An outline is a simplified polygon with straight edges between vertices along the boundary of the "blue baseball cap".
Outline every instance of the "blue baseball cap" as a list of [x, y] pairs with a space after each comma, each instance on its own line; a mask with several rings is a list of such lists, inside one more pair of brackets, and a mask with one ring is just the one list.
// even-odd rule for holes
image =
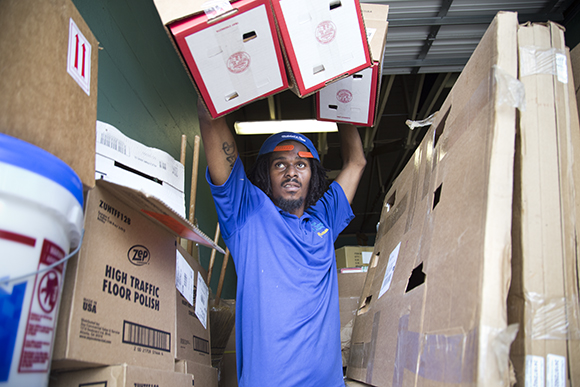
[[313, 158], [320, 161], [320, 159], [317, 151], [311, 140], [302, 134], [290, 132], [279, 132], [268, 137], [261, 147], [258, 156], [275, 151], [284, 151], [293, 150], [292, 146], [289, 148], [285, 146], [277, 146], [282, 142], [292, 140], [303, 144], [311, 152], [299, 152], [299, 156], [307, 158]]

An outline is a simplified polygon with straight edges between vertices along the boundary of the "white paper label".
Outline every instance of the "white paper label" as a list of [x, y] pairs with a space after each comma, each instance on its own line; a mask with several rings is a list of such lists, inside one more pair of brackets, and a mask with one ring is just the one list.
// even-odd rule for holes
[[547, 374], [546, 387], [566, 387], [566, 358], [558, 355], [548, 354], [547, 357]]
[[540, 356], [528, 355], [526, 356], [525, 373], [525, 387], [544, 387], [544, 358]]
[[379, 294], [379, 298], [390, 288], [395, 268], [399, 253], [401, 242], [395, 248], [390, 254], [387, 266], [384, 277]]
[[176, 280], [175, 278], [176, 287], [183, 296], [193, 307], [193, 298], [194, 276], [194, 272], [180, 252], [176, 250]]
[[195, 306], [195, 313], [206, 330], [207, 328], [207, 320], [209, 291], [208, 287], [200, 274], [198, 272], [197, 281], [196, 301]]
[[67, 62], [67, 71], [85, 92], [90, 97], [91, 58], [91, 46], [88, 41], [80, 31], [75, 22], [70, 17], [69, 28], [69, 36]]
[[362, 253], [362, 258], [363, 264], [370, 264], [370, 261], [372, 257], [372, 252], [368, 252], [364, 251]]
[[202, 4], [202, 8], [209, 19], [215, 18], [227, 12], [232, 10], [233, 8], [228, 0], [211, 0], [213, 1], [208, 1]]

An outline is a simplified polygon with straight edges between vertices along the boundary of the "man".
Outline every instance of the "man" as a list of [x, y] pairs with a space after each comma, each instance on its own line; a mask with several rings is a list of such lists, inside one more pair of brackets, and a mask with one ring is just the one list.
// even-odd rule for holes
[[238, 278], [236, 301], [236, 347], [239, 387], [308, 387], [343, 387], [337, 273], [333, 242], [354, 216], [350, 207], [366, 163], [359, 134], [356, 128], [350, 125], [340, 125], [343, 163], [343, 170], [327, 189], [326, 177], [316, 149], [308, 138], [298, 133], [281, 133], [269, 137], [261, 147], [257, 162], [247, 178], [233, 136], [224, 119], [211, 120], [204, 107], [198, 102], [200, 127], [208, 165], [206, 176], [216, 205], [222, 235], [231, 252]]

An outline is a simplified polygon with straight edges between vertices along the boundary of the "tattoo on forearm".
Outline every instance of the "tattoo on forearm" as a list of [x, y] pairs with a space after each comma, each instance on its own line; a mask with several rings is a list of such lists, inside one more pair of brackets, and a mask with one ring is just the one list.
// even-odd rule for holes
[[236, 151], [235, 142], [230, 143], [224, 142], [222, 146], [223, 151], [226, 156], [226, 160], [230, 163], [230, 166], [232, 169], [236, 159]]

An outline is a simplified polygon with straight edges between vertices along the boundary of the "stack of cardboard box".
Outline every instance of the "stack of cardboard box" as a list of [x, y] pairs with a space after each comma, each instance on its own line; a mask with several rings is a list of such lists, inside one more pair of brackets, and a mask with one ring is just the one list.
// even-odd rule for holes
[[[212, 247], [217, 247], [206, 235], [184, 218], [183, 167], [164, 152], [146, 152], [148, 159], [136, 157], [143, 146], [123, 136], [110, 126], [96, 136], [98, 42], [70, 0], [54, 0], [49, 2], [15, 1], [2, 2], [0, 7], [1, 23], [0, 55], [2, 94], [0, 98], [0, 130], [45, 149], [60, 158], [73, 168], [83, 182], [85, 194], [85, 213], [84, 236], [79, 253], [68, 261], [63, 283], [56, 284], [62, 291], [58, 321], [43, 325], [43, 346], [34, 345], [36, 332], [30, 331], [27, 337], [31, 367], [23, 372], [52, 371], [49, 385], [60, 386], [83, 385], [97, 382], [119, 386], [150, 385], [168, 386], [217, 385], [217, 372], [211, 365], [206, 273], [199, 263], [176, 243], [177, 235]], [[152, 156], [158, 163], [151, 165]]]
[[160, 17], [193, 82], [212, 117], [219, 117], [255, 100], [267, 97], [290, 88], [300, 97], [311, 95], [333, 81], [346, 77], [372, 65], [360, 7], [358, 0], [345, 0], [338, 2], [303, 0], [286, 1], [272, 0], [239, 0], [207, 2], [202, 0], [154, 0]]
[[518, 25], [517, 14], [501, 12], [496, 16], [453, 88], [424, 139], [387, 194], [385, 200], [375, 247], [356, 316], [347, 374], [350, 379], [376, 386], [429, 385], [507, 386], [516, 381], [520, 385], [575, 385], [580, 383], [578, 366], [579, 340], [577, 271], [578, 267], [577, 224], [580, 202], [575, 192], [580, 185], [579, 160], [572, 150], [580, 145], [580, 133], [570, 69], [561, 28], [551, 22], [546, 25]]
[[[184, 212], [183, 198], [176, 200], [176, 188], [151, 182], [151, 178], [182, 188], [183, 173], [176, 173], [181, 165], [163, 152], [146, 147], [124, 136], [113, 127], [98, 122], [97, 138], [110, 140], [97, 141], [97, 184], [88, 193], [85, 208], [85, 232], [82, 246], [78, 254], [70, 260], [67, 268], [52, 363], [52, 387], [108, 380], [128, 386], [128, 382], [171, 385], [191, 385], [193, 380], [203, 385], [217, 385], [217, 372], [211, 365], [207, 274], [198, 261], [198, 257], [193, 257], [177, 242], [178, 230], [188, 223], [180, 214]], [[188, 230], [210, 246], [209, 238], [192, 226]], [[117, 153], [108, 152], [113, 144]], [[151, 171], [152, 165], [164, 167]]]

